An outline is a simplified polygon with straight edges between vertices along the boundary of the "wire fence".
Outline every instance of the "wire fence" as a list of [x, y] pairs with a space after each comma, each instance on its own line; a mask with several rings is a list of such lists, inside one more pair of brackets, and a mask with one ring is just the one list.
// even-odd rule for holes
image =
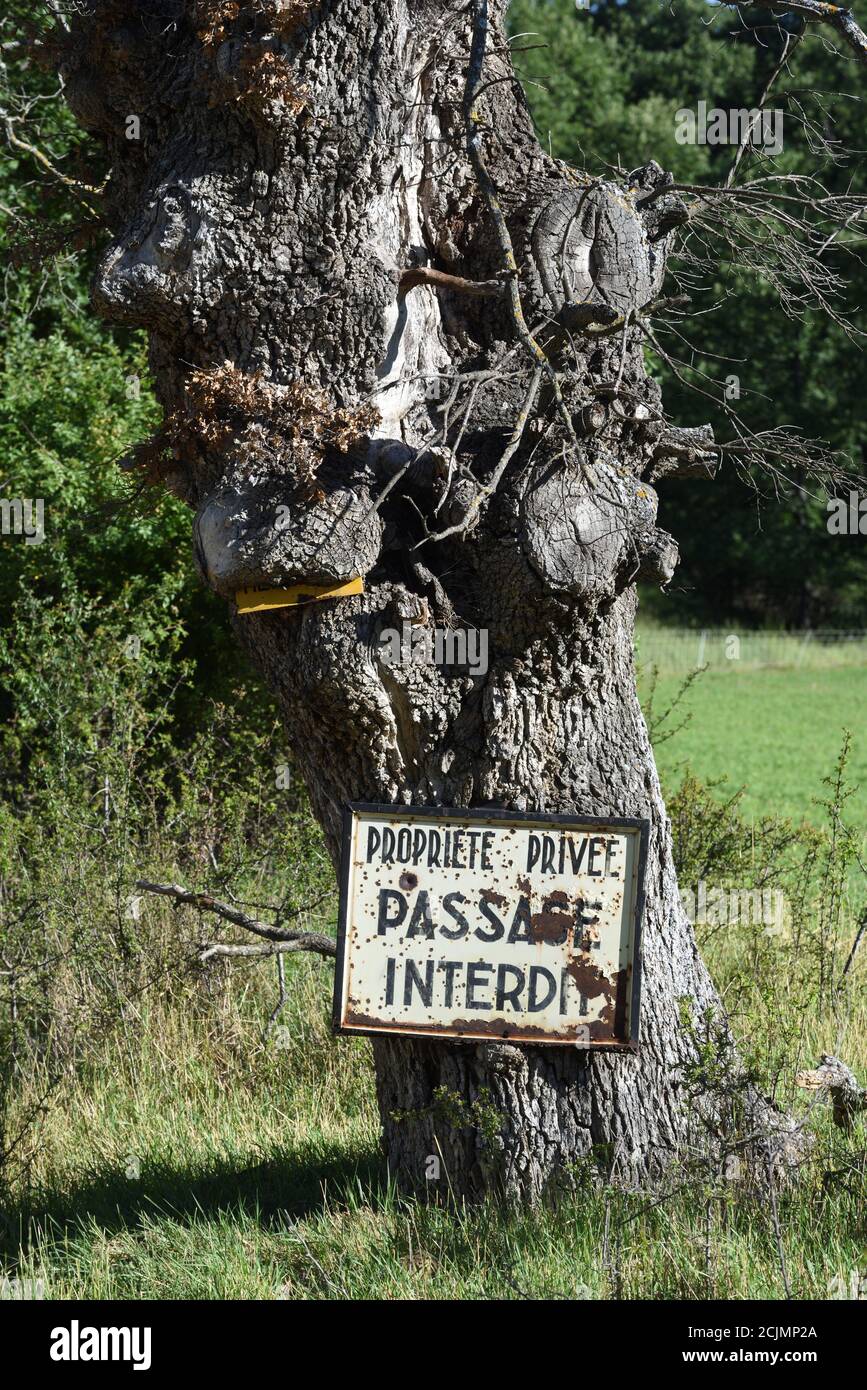
[[798, 632], [779, 630], [698, 629], [643, 627], [639, 625], [636, 641], [637, 664], [644, 670], [656, 667], [660, 675], [682, 675], [703, 667], [715, 671], [769, 668], [794, 669], [819, 669], [867, 666], [867, 630], [808, 629]]

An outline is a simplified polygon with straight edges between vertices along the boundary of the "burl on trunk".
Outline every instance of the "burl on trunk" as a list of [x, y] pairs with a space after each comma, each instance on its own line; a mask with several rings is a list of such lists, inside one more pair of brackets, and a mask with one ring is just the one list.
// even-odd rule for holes
[[[94, 306], [111, 321], [147, 326], [165, 427], [127, 462], [185, 499], [194, 511], [196, 556], [205, 581], [230, 602], [241, 587], [365, 581], [362, 595], [233, 618], [238, 635], [280, 700], [291, 745], [336, 864], [342, 806], [348, 801], [508, 809], [650, 819], [639, 1055], [592, 1055], [588, 1050], [382, 1038], [372, 1045], [388, 1163], [401, 1186], [424, 1190], [427, 1156], [441, 1153], [451, 1192], [469, 1196], [494, 1190], [532, 1200], [591, 1163], [612, 1179], [641, 1184], [690, 1155], [723, 1165], [748, 1131], [785, 1135], [788, 1126], [733, 1069], [726, 1086], [712, 1088], [696, 1066], [696, 1037], [709, 1028], [727, 1046], [726, 1022], [679, 900], [666, 815], [633, 675], [633, 634], [638, 576], [668, 581], [678, 558], [674, 541], [656, 527], [653, 477], [680, 469], [712, 471], [712, 438], [669, 428], [643, 362], [642, 312], [660, 299], [667, 252], [684, 210], [654, 163], [617, 182], [592, 178], [543, 153], [511, 68], [502, 1], [307, 0], [83, 0], [56, 39], [68, 100], [81, 123], [109, 144], [113, 171], [105, 202], [114, 237], [95, 274]], [[383, 662], [378, 636], [406, 621], [488, 631], [488, 672]]]

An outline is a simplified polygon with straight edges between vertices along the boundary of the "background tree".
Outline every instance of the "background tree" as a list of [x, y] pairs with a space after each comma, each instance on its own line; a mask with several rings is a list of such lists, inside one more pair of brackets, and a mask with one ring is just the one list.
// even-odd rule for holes
[[[636, 578], [670, 579], [677, 556], [673, 541], [655, 526], [655, 493], [644, 475], [712, 469], [710, 435], [672, 430], [644, 361], [654, 313], [684, 307], [661, 294], [666, 259], [692, 209], [654, 163], [607, 180], [576, 172], [540, 148], [511, 66], [502, 4], [331, 4], [84, 0], [65, 13], [48, 43], [76, 117], [107, 145], [112, 173], [100, 206], [116, 237], [96, 268], [94, 303], [110, 320], [147, 327], [165, 425], [128, 462], [196, 508], [196, 555], [210, 586], [230, 601], [240, 585], [366, 577], [363, 597], [233, 620], [281, 703], [293, 747], [336, 862], [341, 803], [352, 799], [648, 816], [651, 822], [642, 1049], [638, 1058], [381, 1038], [373, 1045], [389, 1163], [406, 1186], [422, 1184], [426, 1154], [441, 1150], [455, 1192], [497, 1189], [533, 1196], [593, 1155], [624, 1179], [642, 1182], [693, 1151], [723, 1163], [728, 1148], [789, 1129], [728, 1059], [732, 1041], [677, 896], [666, 819], [631, 671]], [[404, 618], [487, 627], [492, 659], [487, 677], [393, 670], [376, 661], [376, 634]], [[851, 223], [857, 204], [825, 193], [801, 204], [794, 236], [810, 268], [816, 225]], [[445, 1093], [470, 1117], [489, 1096], [499, 1118], [496, 1135], [439, 1111]], [[763, 188], [784, 245], [787, 220]]]
[[[673, 114], [680, 108], [753, 109], [788, 43], [787, 63], [769, 92], [768, 106], [783, 112], [784, 147], [771, 163], [749, 151], [739, 170], [739, 182], [764, 165], [777, 173], [820, 174], [829, 189], [863, 191], [862, 152], [867, 144], [867, 121], [856, 55], [838, 41], [792, 41], [804, 31], [803, 18], [792, 10], [778, 17], [759, 6], [710, 8], [703, 0], [678, 0], [677, 5], [597, 3], [577, 15], [572, 0], [513, 0], [510, 30], [535, 35], [519, 41], [516, 59], [541, 142], [561, 157], [600, 172], [628, 158], [635, 163], [654, 157], [681, 182], [722, 184], [734, 160], [731, 145], [678, 144]], [[806, 481], [771, 499], [754, 471], [723, 468], [714, 486], [714, 527], [708, 532], [689, 522], [705, 501], [703, 484], [686, 480], [660, 485], [665, 514], [681, 548], [681, 568], [664, 596], [646, 589], [644, 599], [661, 621], [853, 628], [863, 624], [866, 548], [858, 535], [843, 540], [826, 532], [825, 495]], [[725, 432], [723, 415], [692, 390], [700, 366], [721, 394], [727, 377], [737, 375], [738, 411], [756, 429], [796, 422], [807, 436], [824, 441], [859, 471], [863, 468], [863, 434], [859, 390], [863, 359], [857, 341], [826, 313], [808, 313], [795, 320], [781, 312], [772, 287], [719, 247], [702, 285], [693, 288], [695, 324], [678, 324], [690, 343], [664, 338], [683, 361], [681, 378], [661, 359], [655, 364], [670, 415], [685, 425], [710, 418]], [[846, 247], [828, 248], [849, 285], [849, 301], [862, 306], [867, 289], [859, 232]]]

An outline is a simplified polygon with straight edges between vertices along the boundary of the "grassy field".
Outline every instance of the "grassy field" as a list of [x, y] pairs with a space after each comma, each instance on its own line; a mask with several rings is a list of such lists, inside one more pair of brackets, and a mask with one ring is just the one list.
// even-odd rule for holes
[[[332, 1042], [327, 1030], [328, 969], [305, 959], [291, 964], [292, 1003], [283, 1047], [261, 1043], [261, 1021], [267, 998], [259, 988], [247, 993], [239, 977], [215, 1014], [197, 1028], [183, 1009], [161, 1006], [141, 1018], [137, 1037], [124, 1048], [113, 1044], [57, 1101], [46, 1122], [28, 1198], [8, 1211], [6, 1248], [17, 1257], [7, 1265], [18, 1278], [43, 1279], [46, 1297], [259, 1299], [570, 1298], [784, 1298], [780, 1256], [766, 1204], [740, 1194], [714, 1198], [700, 1185], [659, 1204], [637, 1195], [587, 1190], [553, 1211], [504, 1215], [493, 1208], [457, 1212], [400, 1200], [387, 1186], [379, 1154], [368, 1045], [363, 1041]], [[780, 1197], [786, 1266], [795, 1298], [829, 1298], [863, 1263], [862, 1215], [855, 1187], [829, 1194], [811, 1169], [799, 1193]], [[850, 1152], [822, 1120], [823, 1161], [845, 1171]]]
[[640, 663], [647, 667], [655, 667], [662, 676], [683, 675], [699, 667], [707, 667], [710, 671], [737, 674], [756, 669], [816, 670], [867, 667], [867, 633], [860, 631], [807, 630], [803, 634], [777, 630], [746, 630], [731, 628], [699, 629], [665, 628], [646, 621], [639, 621], [636, 643]]
[[[831, 1298], [850, 1288], [866, 1265], [863, 1122], [848, 1136], [833, 1128], [826, 1105], [810, 1117], [817, 1144], [798, 1186], [780, 1195], [781, 1250], [767, 1204], [736, 1185], [694, 1179], [659, 1199], [589, 1186], [552, 1212], [453, 1211], [402, 1200], [388, 1186], [381, 1153], [368, 1042], [330, 1037], [330, 967], [314, 958], [288, 960], [289, 1003], [266, 1041], [262, 1033], [277, 992], [271, 964], [198, 967], [192, 961], [203, 930], [197, 914], [149, 898], [133, 925], [117, 910], [127, 883], [137, 875], [207, 883], [211, 870], [204, 850], [227, 808], [216, 778], [197, 771], [195, 785], [215, 792], [205, 819], [198, 791], [165, 832], [152, 829], [131, 843], [124, 826], [81, 827], [60, 800], [42, 850], [32, 835], [16, 863], [21, 900], [41, 902], [39, 930], [62, 951], [34, 995], [35, 1021], [45, 1018], [66, 1062], [53, 1085], [37, 1055], [18, 1069], [6, 1101], [5, 1134], [28, 1130], [0, 1193], [0, 1275], [42, 1282], [47, 1298], [388, 1298], [785, 1298]], [[731, 788], [746, 783], [748, 815], [773, 811], [812, 818], [847, 725], [855, 738], [849, 776], [864, 783], [849, 818], [863, 827], [867, 774], [862, 668], [708, 671], [688, 691], [692, 723], [658, 748], [664, 783], [673, 791], [687, 759], [705, 779], [728, 774]], [[817, 990], [815, 964], [830, 943], [806, 921], [803, 953], [788, 939], [705, 933], [703, 947], [749, 1062], [782, 1104], [803, 1115], [808, 1101], [793, 1079], [824, 1050], [843, 1056], [863, 1081], [867, 1067], [864, 960], [844, 989]], [[308, 815], [301, 804], [238, 892], [248, 902], [315, 898], [329, 872], [311, 842]], [[850, 879], [852, 898], [835, 928], [834, 950], [846, 950], [864, 894]], [[333, 896], [308, 915], [310, 928], [334, 929]], [[659, 682], [654, 704], [660, 713], [682, 682], [672, 674]], [[251, 838], [249, 813], [238, 799], [237, 854]], [[1, 829], [14, 849], [17, 820]], [[68, 946], [87, 943], [83, 965]]]
[[[828, 668], [719, 670], [709, 669], [700, 674], [661, 728], [677, 727], [688, 714], [690, 722], [673, 737], [656, 743], [657, 762], [665, 788], [675, 785], [684, 764], [690, 764], [700, 778], [708, 782], [726, 778], [729, 792], [744, 786], [743, 808], [752, 816], [772, 813], [800, 819], [816, 819], [815, 798], [823, 796], [822, 779], [831, 773], [847, 728], [853, 736], [849, 778], [857, 788], [850, 802], [850, 817], [867, 828], [867, 666]], [[684, 682], [681, 675], [660, 675], [653, 703], [660, 713], [670, 706]], [[646, 696], [648, 681], [646, 674], [639, 687]]]

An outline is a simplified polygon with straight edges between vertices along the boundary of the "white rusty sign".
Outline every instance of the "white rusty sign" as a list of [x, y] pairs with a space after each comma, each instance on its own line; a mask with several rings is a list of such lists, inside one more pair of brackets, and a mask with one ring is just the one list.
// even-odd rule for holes
[[345, 814], [334, 1024], [337, 1033], [385, 1033], [610, 1048], [634, 1047], [638, 1041], [639, 945], [648, 826], [644, 820], [583, 818], [480, 810], [354, 805]]

